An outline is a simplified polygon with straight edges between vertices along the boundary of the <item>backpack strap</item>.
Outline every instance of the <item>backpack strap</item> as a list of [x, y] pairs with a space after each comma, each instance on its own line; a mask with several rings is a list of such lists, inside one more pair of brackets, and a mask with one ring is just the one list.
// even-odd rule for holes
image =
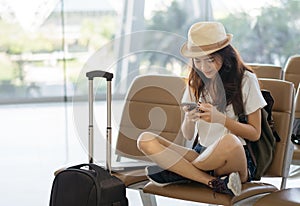
[[264, 98], [267, 103], [267, 104], [264, 108], [267, 112], [267, 120], [270, 127], [276, 140], [276, 142], [280, 142], [280, 137], [275, 129], [274, 124], [273, 116], [272, 115], [272, 111], [274, 103], [274, 100], [270, 92], [271, 91], [265, 90], [261, 90], [262, 94]]
[[195, 148], [198, 143], [198, 140], [199, 136], [197, 131], [197, 133], [193, 143], [192, 148]]

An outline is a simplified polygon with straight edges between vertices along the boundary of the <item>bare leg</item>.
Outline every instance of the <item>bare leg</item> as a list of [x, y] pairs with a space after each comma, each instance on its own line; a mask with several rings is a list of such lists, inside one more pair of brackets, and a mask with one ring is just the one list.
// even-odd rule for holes
[[193, 164], [198, 168], [202, 170], [215, 170], [215, 174], [219, 176], [219, 175], [228, 174], [232, 172], [239, 172], [242, 182], [246, 182], [248, 177], [247, 166], [247, 162], [245, 154], [244, 149], [239, 139], [233, 135], [229, 134], [224, 136], [212, 145], [207, 148], [200, 156], [193, 161]]
[[203, 183], [208, 185], [208, 182], [216, 178], [211, 176], [199, 169], [194, 166], [191, 162], [195, 160], [199, 155], [198, 153], [191, 149], [177, 145], [155, 134], [148, 132], [146, 132], [141, 134], [138, 140], [138, 148], [153, 161], [163, 168], [174, 172], [180, 175], [195, 181]]

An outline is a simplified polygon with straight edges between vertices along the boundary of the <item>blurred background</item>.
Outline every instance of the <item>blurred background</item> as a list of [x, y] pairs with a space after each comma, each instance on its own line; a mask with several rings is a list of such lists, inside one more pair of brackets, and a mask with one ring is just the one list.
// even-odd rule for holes
[[[223, 22], [228, 32], [234, 34], [233, 44], [240, 52], [245, 62], [272, 64], [283, 66], [289, 56], [299, 52], [300, 39], [298, 37], [300, 32], [299, 17], [300, 2], [296, 0], [257, 0], [249, 2], [240, 1], [204, 0], [138, 0], [99, 1], [91, 0], [34, 0], [29, 2], [18, 0], [0, 0], [0, 6], [0, 103], [11, 103], [53, 101], [62, 101], [66, 98], [70, 100], [74, 92], [80, 72], [87, 60], [97, 51], [115, 39], [138, 31], [153, 30], [172, 32], [185, 38], [189, 27], [193, 22], [214, 20]], [[145, 52], [140, 54], [133, 54], [130, 59], [125, 57], [111, 68], [114, 72], [118, 79], [131, 78], [141, 73], [154, 72], [167, 74], [176, 71], [179, 75], [184, 74], [185, 69], [180, 62], [170, 56], [158, 54], [154, 52]], [[111, 48], [120, 58], [138, 44], [158, 44], [146, 36], [148, 38], [141, 38], [137, 41], [119, 41]], [[163, 45], [170, 50], [178, 50], [178, 48], [172, 48], [172, 41]], [[130, 83], [130, 79], [128, 79], [122, 90], [124, 92]]]

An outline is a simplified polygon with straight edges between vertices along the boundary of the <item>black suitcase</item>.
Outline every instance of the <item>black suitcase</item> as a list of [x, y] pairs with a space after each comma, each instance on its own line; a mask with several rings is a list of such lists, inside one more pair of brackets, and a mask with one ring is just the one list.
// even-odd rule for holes
[[[113, 74], [99, 70], [89, 72], [85, 75], [89, 78], [89, 151], [89, 163], [73, 166], [59, 172], [55, 177], [52, 187], [50, 199], [50, 206], [128, 206], [128, 200], [126, 197], [126, 188], [123, 182], [116, 177], [111, 175], [111, 150], [110, 146], [111, 142], [111, 81], [113, 77]], [[106, 169], [103, 168], [93, 163], [93, 88], [93, 78], [100, 77], [106, 78], [107, 82], [107, 154]]]

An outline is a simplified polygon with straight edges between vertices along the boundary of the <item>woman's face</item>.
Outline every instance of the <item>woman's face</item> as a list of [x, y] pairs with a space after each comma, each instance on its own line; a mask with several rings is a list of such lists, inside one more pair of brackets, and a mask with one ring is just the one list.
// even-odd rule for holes
[[194, 58], [192, 59], [195, 66], [197, 70], [201, 71], [207, 78], [213, 78], [216, 74], [221, 68], [223, 63], [223, 61], [221, 57], [217, 55], [209, 55], [207, 56]]

